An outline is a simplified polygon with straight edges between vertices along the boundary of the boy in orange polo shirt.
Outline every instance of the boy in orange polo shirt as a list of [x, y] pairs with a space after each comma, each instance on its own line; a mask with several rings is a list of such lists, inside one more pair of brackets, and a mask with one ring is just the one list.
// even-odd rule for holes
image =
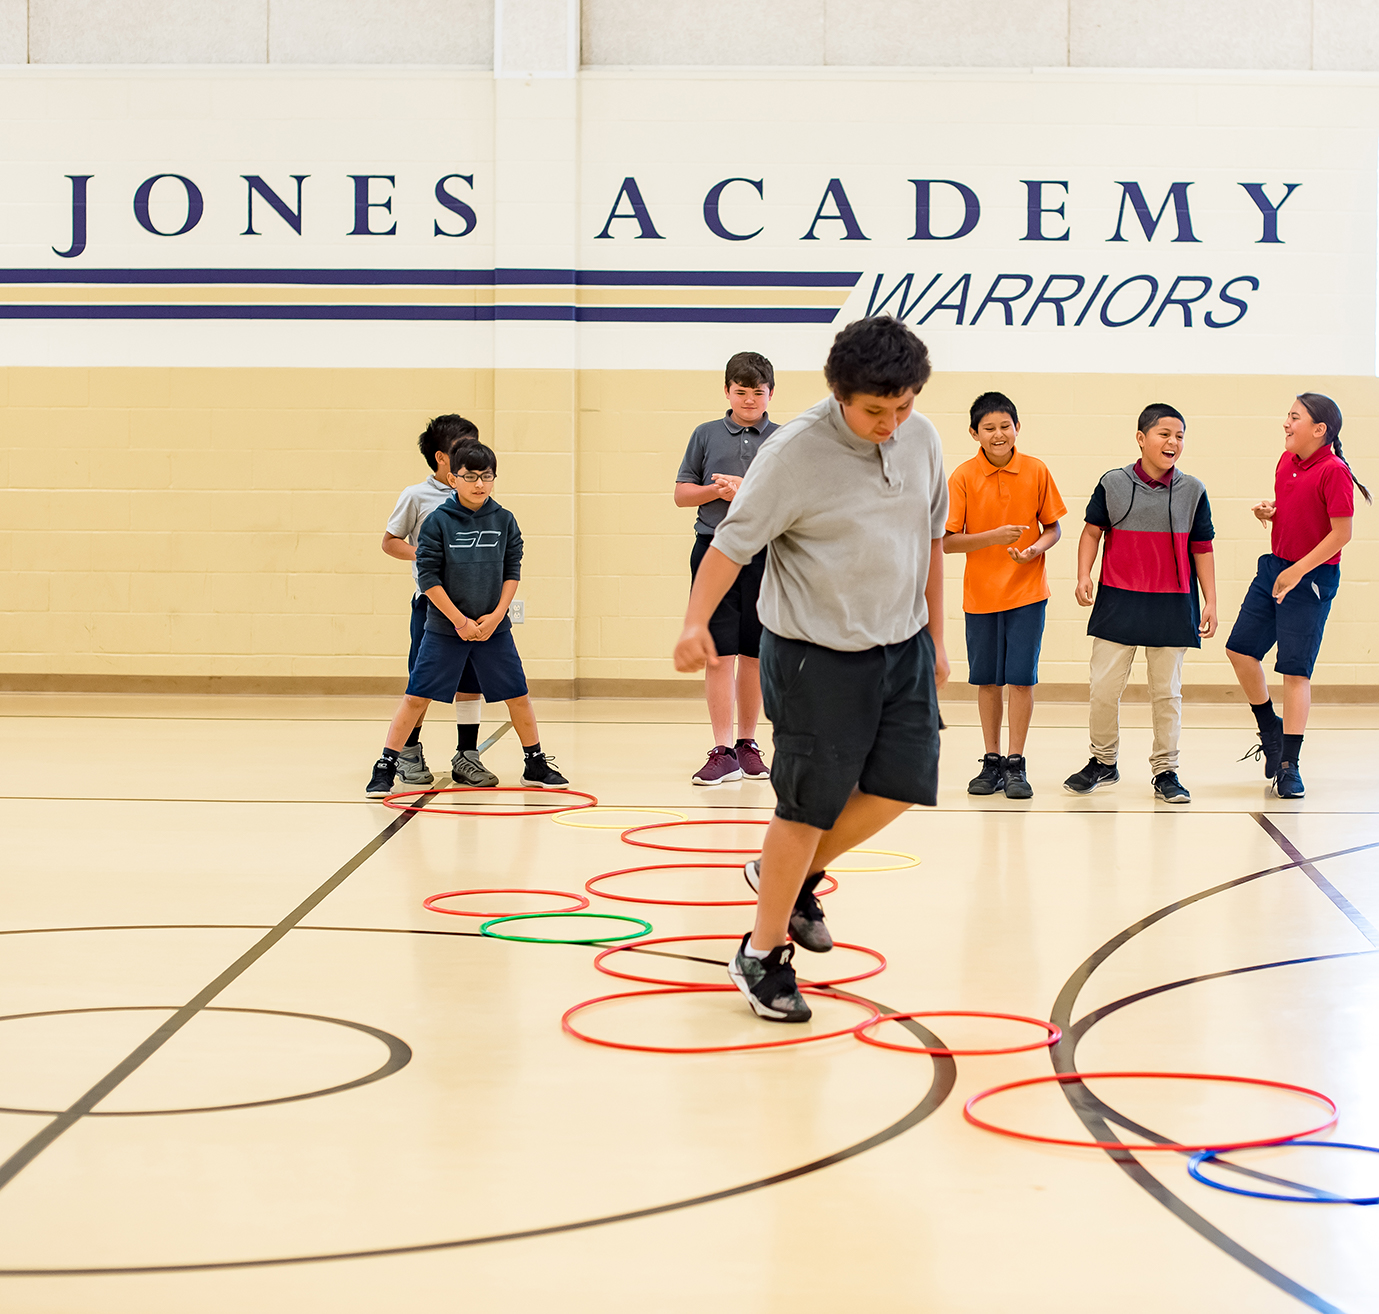
[[[968, 553], [964, 577], [964, 606], [970, 684], [978, 685], [978, 704], [986, 748], [981, 771], [968, 785], [969, 795], [988, 795], [1002, 791], [1008, 799], [1029, 799], [1033, 792], [1028, 782], [1024, 747], [1031, 716], [1049, 587], [1042, 555], [1062, 536], [1058, 521], [1067, 509], [1044, 462], [1016, 450], [1019, 422], [1015, 403], [997, 391], [978, 396], [970, 411], [970, 435], [981, 446], [978, 454], [956, 468], [949, 481], [950, 508], [944, 541], [944, 553]], [[1000, 754], [1004, 685], [1009, 687], [1009, 754]]]

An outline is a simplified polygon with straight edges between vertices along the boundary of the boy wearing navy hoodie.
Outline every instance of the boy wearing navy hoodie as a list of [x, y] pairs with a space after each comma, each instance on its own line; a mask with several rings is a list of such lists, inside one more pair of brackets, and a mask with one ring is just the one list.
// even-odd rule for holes
[[[467, 669], [472, 668], [490, 702], [504, 701], [526, 757], [521, 785], [537, 788], [563, 788], [569, 783], [543, 751], [523, 669], [512, 636], [508, 610], [517, 590], [524, 544], [515, 517], [490, 497], [497, 472], [497, 456], [476, 438], [464, 438], [452, 445], [446, 478], [456, 495], [436, 508], [422, 524], [416, 547], [417, 585], [428, 601], [427, 620], [416, 661], [365, 794], [376, 799], [392, 793], [401, 751], [432, 700], [452, 702]], [[461, 755], [471, 770], [455, 769], [456, 783], [492, 787], [499, 778], [482, 765], [477, 749]]]

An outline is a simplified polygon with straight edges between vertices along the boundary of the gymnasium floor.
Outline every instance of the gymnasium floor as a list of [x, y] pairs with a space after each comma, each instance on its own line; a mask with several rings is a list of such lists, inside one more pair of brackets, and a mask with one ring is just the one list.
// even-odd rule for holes
[[[1087, 759], [1082, 707], [1041, 705], [1030, 747], [1032, 802], [967, 798], [980, 747], [973, 704], [949, 703], [940, 808], [907, 813], [872, 845], [918, 857], [920, 865], [844, 876], [825, 904], [836, 937], [884, 952], [886, 972], [842, 989], [890, 1010], [987, 1010], [1053, 1019], [1070, 1033], [1056, 1050], [954, 1060], [896, 1053], [842, 1037], [785, 1049], [687, 1056], [598, 1048], [561, 1033], [560, 1014], [580, 999], [643, 987], [596, 972], [593, 948], [482, 939], [477, 920], [425, 911], [426, 895], [461, 888], [519, 887], [579, 892], [596, 873], [696, 857], [630, 847], [613, 830], [576, 829], [551, 819], [402, 814], [361, 799], [390, 701], [4, 694], [0, 1131], [0, 1308], [20, 1314], [240, 1314], [244, 1311], [754, 1311], [985, 1314], [1055, 1311], [1379, 1311], [1379, 1207], [1269, 1202], [1222, 1193], [1189, 1178], [1183, 1154], [1063, 1148], [1000, 1137], [963, 1122], [963, 1101], [993, 1084], [1060, 1071], [1149, 1070], [1236, 1074], [1316, 1087], [1341, 1107], [1333, 1140], [1379, 1145], [1374, 765], [1379, 759], [1379, 708], [1317, 708], [1303, 759], [1310, 797], [1299, 804], [1268, 798], [1257, 765], [1235, 761], [1254, 737], [1244, 708], [1188, 706], [1182, 771], [1192, 806], [1155, 805], [1148, 786], [1146, 708], [1127, 706], [1121, 784], [1085, 800], [1063, 794], [1058, 782]], [[695, 819], [765, 819], [774, 800], [765, 782], [695, 790], [687, 780], [706, 743], [696, 702], [546, 703], [542, 737], [576, 787], [611, 805], [668, 809]], [[995, 1122], [1056, 1137], [1144, 1140], [1106, 1113], [1183, 1143], [1254, 1139], [1322, 1122], [1314, 1102], [1281, 1091], [1177, 1082], [1109, 1081], [1018, 1090], [977, 1109]], [[595, 1035], [641, 1044], [714, 1045], [783, 1038], [729, 993], [686, 993], [601, 1005], [577, 1019]], [[1253, 1171], [1342, 1194], [1379, 1195], [1379, 1156], [1294, 1148], [1234, 1155]], [[595, 897], [591, 911], [646, 917], [658, 936], [740, 934], [751, 909], [614, 902]], [[732, 869], [644, 872], [604, 883], [619, 895], [736, 901], [747, 889]], [[726, 939], [617, 955], [606, 965], [648, 976], [717, 983]], [[1034, 1037], [1029, 1026], [942, 1017], [879, 1038], [962, 1047], [1014, 1046]], [[863, 972], [867, 956], [843, 949], [797, 962], [803, 976]], [[818, 999], [814, 1031], [850, 1026], [862, 1012], [856, 998]], [[462, 900], [469, 910], [526, 911], [555, 906], [545, 895]], [[454, 731], [437, 707], [426, 739], [433, 766], [447, 764]], [[510, 731], [486, 756], [508, 784], [520, 773]], [[686, 834], [743, 847], [760, 828], [723, 826]], [[578, 935], [608, 923], [545, 921], [529, 933]], [[630, 825], [673, 818], [630, 812], [586, 819]], [[151, 1036], [185, 1021], [145, 1062]]]

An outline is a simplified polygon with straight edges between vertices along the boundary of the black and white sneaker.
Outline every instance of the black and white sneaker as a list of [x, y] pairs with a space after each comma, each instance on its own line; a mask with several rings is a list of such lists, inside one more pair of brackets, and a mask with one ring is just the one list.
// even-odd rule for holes
[[789, 964], [795, 947], [791, 944], [775, 947], [765, 958], [757, 959], [745, 953], [751, 936], [744, 934], [741, 945], [728, 969], [730, 978], [746, 998], [758, 1017], [777, 1022], [797, 1023], [808, 1021], [813, 1014], [799, 991], [794, 970]]
[[420, 743], [399, 750], [397, 769], [398, 779], [406, 786], [428, 786], [434, 783], [434, 777], [425, 760], [422, 747]]
[[1005, 783], [1005, 760], [999, 753], [988, 753], [983, 756], [981, 772], [968, 783], [967, 790], [969, 795], [984, 796], [991, 795], [1003, 790]]
[[[821, 904], [814, 891], [826, 873], [820, 872], [807, 877], [797, 898], [789, 920], [789, 931], [792, 941], [803, 948], [816, 953], [828, 952], [835, 944], [825, 923]], [[752, 860], [744, 865], [744, 877], [754, 892], [759, 891], [760, 869], [759, 860]]]
[[1188, 790], [1182, 785], [1175, 771], [1165, 771], [1153, 777], [1153, 789], [1157, 798], [1167, 803], [1178, 804], [1190, 804], [1191, 796]]
[[1118, 768], [1113, 764], [1109, 765], [1103, 764], [1093, 756], [1082, 770], [1067, 778], [1064, 783], [1064, 788], [1073, 794], [1087, 794], [1102, 786], [1113, 784], [1119, 780]]
[[381, 756], [374, 765], [371, 779], [366, 789], [366, 797], [376, 799], [385, 797], [394, 792], [394, 782], [397, 770], [396, 761]]
[[559, 771], [554, 760], [549, 754], [541, 753], [526, 759], [522, 780], [522, 785], [538, 788], [568, 788], [569, 782]]
[[1259, 730], [1259, 742], [1248, 750], [1239, 760], [1243, 762], [1252, 758], [1257, 761], [1262, 759], [1265, 778], [1272, 781], [1279, 773], [1283, 748], [1283, 722], [1279, 719], [1269, 731]]
[[452, 759], [451, 774], [455, 785], [490, 788], [499, 784], [499, 777], [483, 765], [478, 750], [465, 750], [456, 753]]
[[1005, 775], [1003, 788], [1005, 796], [1009, 799], [1023, 800], [1032, 798], [1033, 791], [1027, 780], [1026, 767], [1026, 760], [1023, 755], [1011, 755], [1003, 760]]
[[1297, 762], [1281, 762], [1278, 773], [1273, 782], [1273, 791], [1280, 799], [1300, 799], [1305, 797], [1305, 788]]

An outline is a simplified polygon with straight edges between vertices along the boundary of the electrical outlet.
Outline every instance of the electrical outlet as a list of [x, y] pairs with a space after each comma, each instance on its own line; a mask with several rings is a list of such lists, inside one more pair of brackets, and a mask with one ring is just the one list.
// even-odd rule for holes
[[523, 600], [515, 600], [510, 605], [508, 612], [511, 623], [516, 624], [523, 624], [525, 620], [525, 604]]

